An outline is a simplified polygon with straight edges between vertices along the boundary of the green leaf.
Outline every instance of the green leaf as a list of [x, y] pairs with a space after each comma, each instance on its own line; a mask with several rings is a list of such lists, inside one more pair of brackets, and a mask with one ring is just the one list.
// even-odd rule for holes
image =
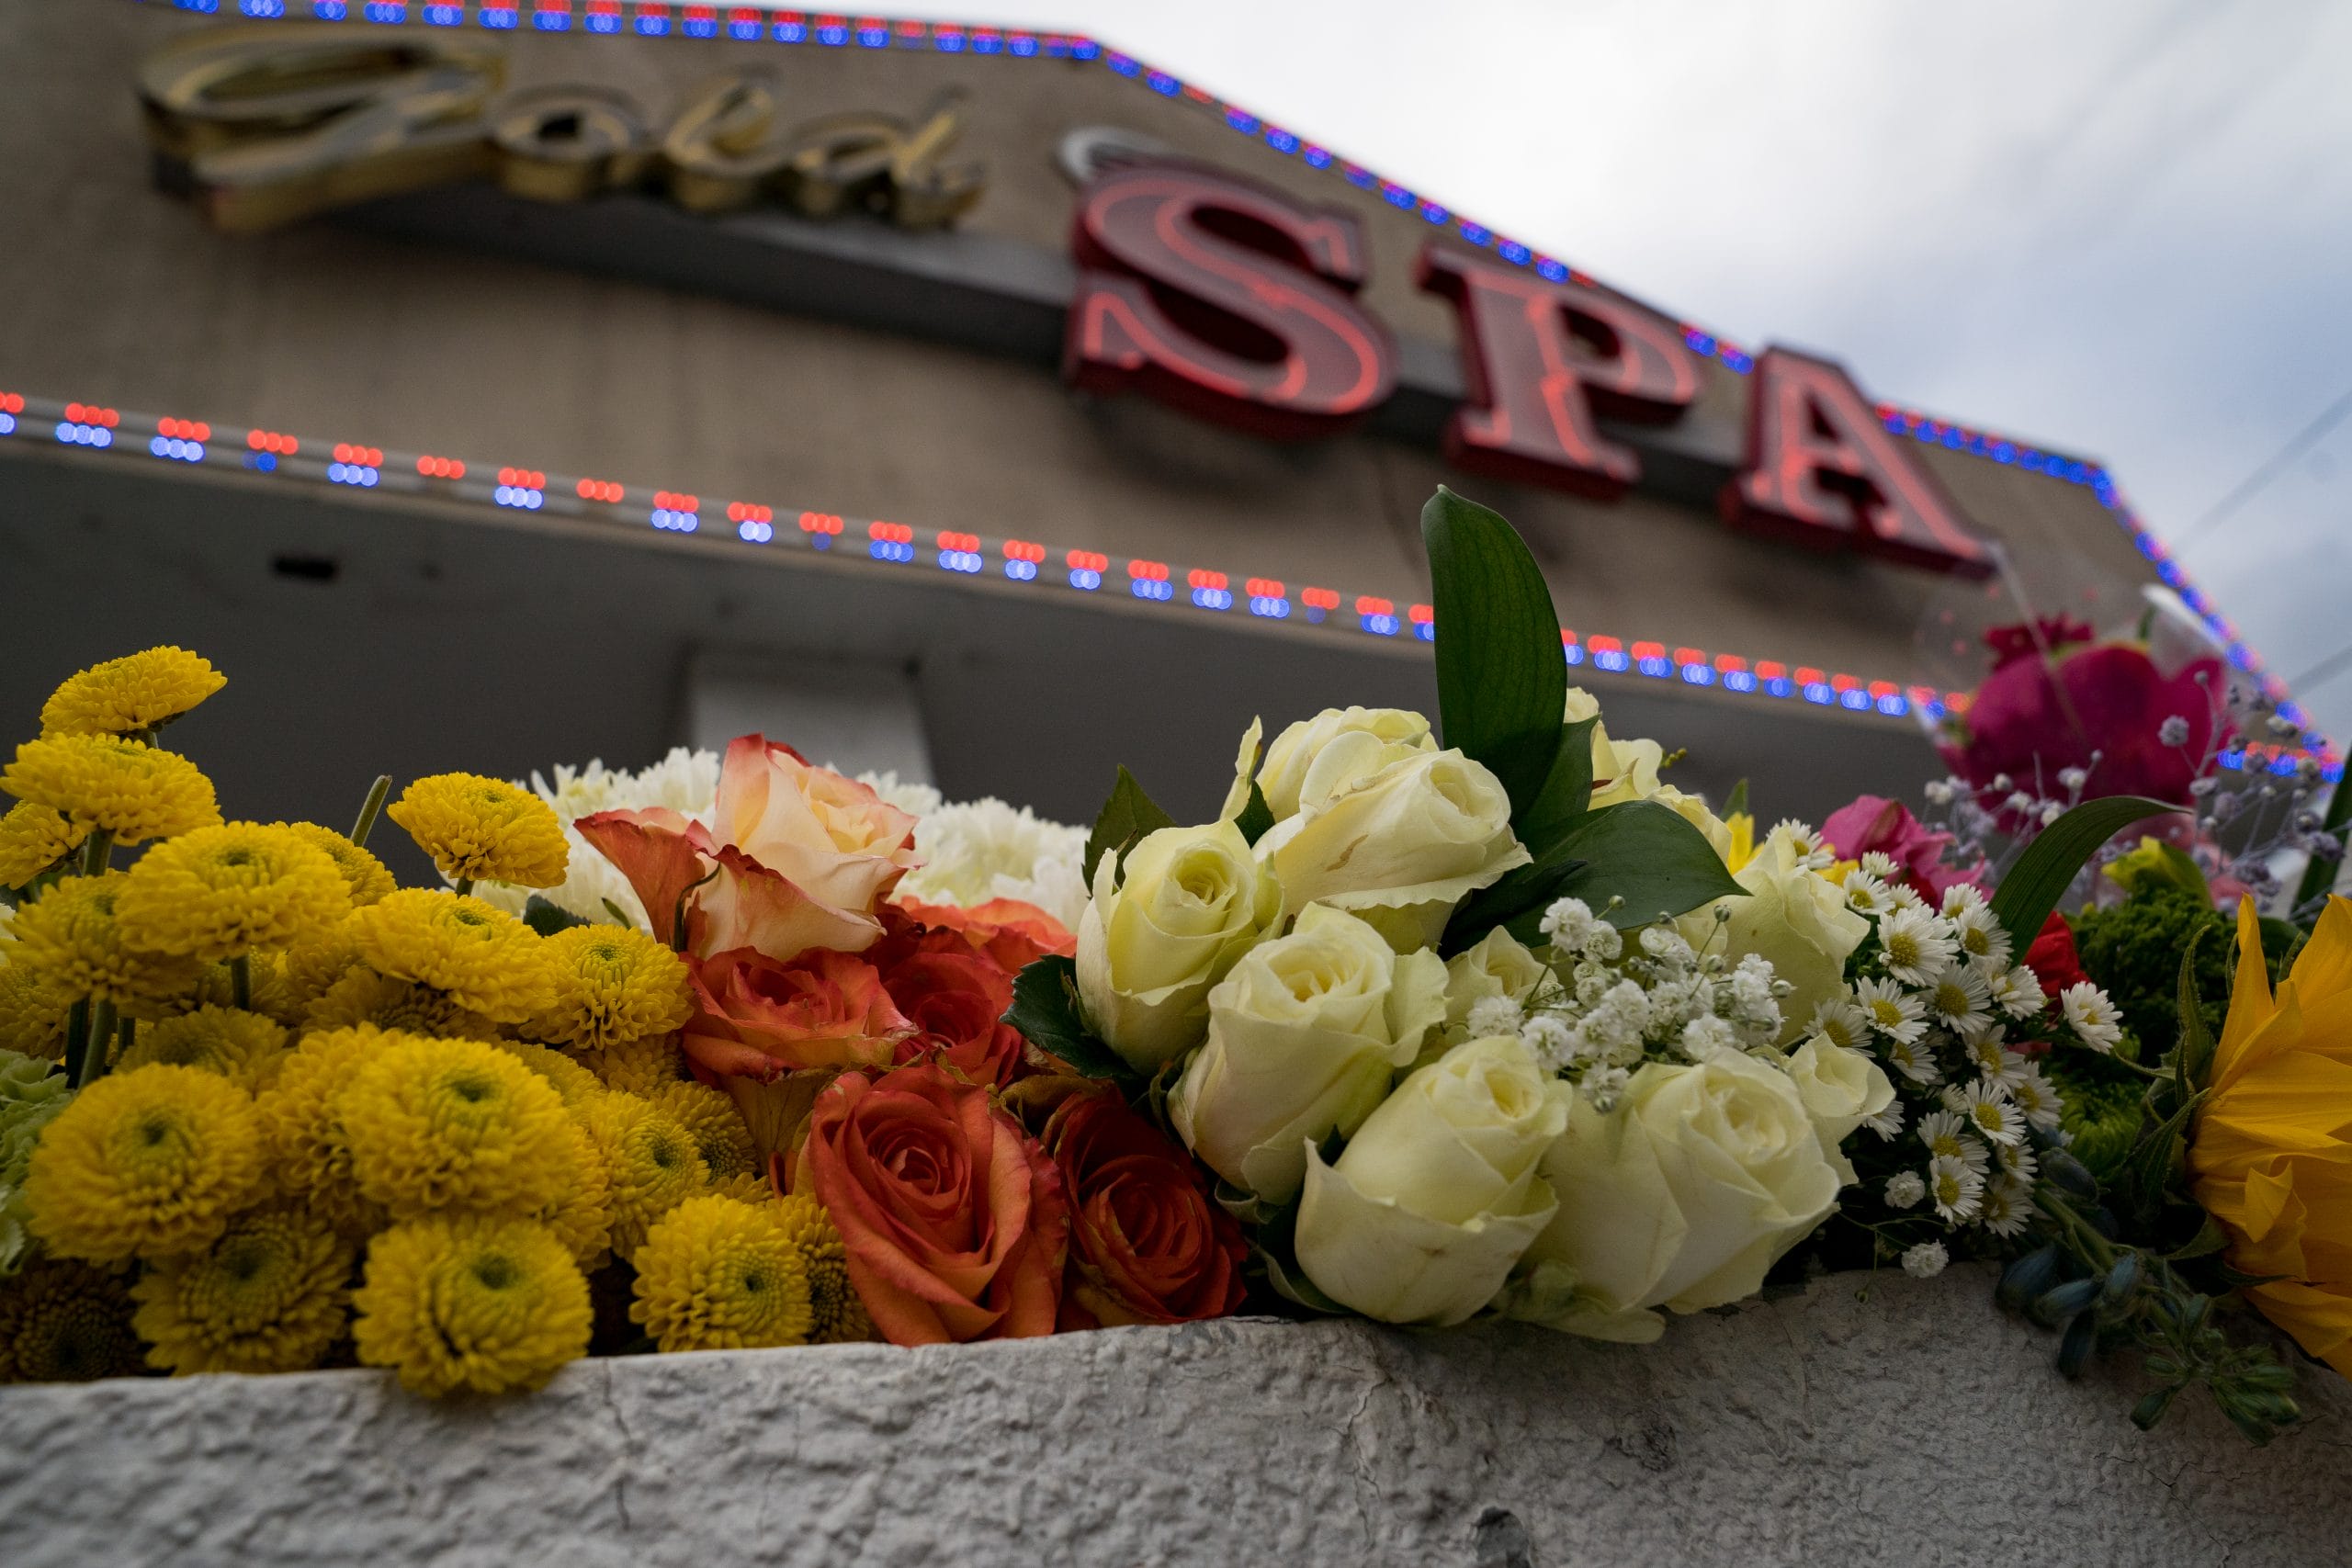
[[2192, 1239], [2165, 1255], [2166, 1261], [2185, 1261], [2211, 1255], [2223, 1249], [2228, 1244], [2227, 1235], [2216, 1221], [2208, 1215]]
[[540, 895], [533, 894], [527, 899], [523, 917], [525, 924], [541, 937], [551, 936], [561, 931], [591, 923], [586, 920], [563, 909]]
[[1538, 797], [1514, 819], [1514, 833], [1538, 863], [1548, 861], [1563, 838], [1588, 814], [1593, 781], [1590, 733], [1600, 721], [1598, 716], [1561, 726], [1556, 754]]
[[1546, 583], [1521, 538], [1499, 514], [1440, 487], [1422, 510], [1422, 531], [1430, 563], [1441, 724], [1444, 741], [1492, 770], [1509, 794], [1515, 821], [1536, 802], [1558, 753], [1567, 684], [1560, 626]]
[[2177, 1005], [2178, 1015], [2177, 1044], [2173, 1054], [2177, 1088], [2181, 1098], [2185, 1100], [2202, 1086], [2217, 1043], [2206, 1023], [2195, 978], [2194, 964], [2198, 946], [2209, 928], [2201, 923], [2193, 928], [2188, 943], [2183, 952], [2177, 984]]
[[1018, 1030], [1026, 1039], [1086, 1077], [1113, 1080], [1128, 1089], [1136, 1087], [1136, 1076], [1121, 1058], [1086, 1027], [1079, 995], [1074, 960], [1049, 955], [1025, 965], [1014, 980], [1012, 1005], [1000, 1021]]
[[[2344, 861], [2324, 861], [2314, 856], [2309, 863], [2299, 884], [2292, 908], [2300, 910], [2334, 889]], [[2352, 815], [2352, 781], [2338, 783], [2332, 791], [2328, 806], [2321, 825], [2324, 830], [2341, 838]]]
[[1702, 832], [1675, 811], [1650, 800], [1620, 803], [1589, 812], [1563, 840], [1558, 852], [1582, 861], [1555, 895], [1577, 897], [1611, 923], [1624, 930], [1687, 912], [1721, 897], [1746, 895]]
[[1748, 780], [1743, 776], [1733, 787], [1726, 800], [1723, 815], [1724, 820], [1748, 811]]
[[1126, 852], [1145, 834], [1174, 825], [1173, 818], [1152, 800], [1124, 764], [1118, 768], [1114, 788], [1096, 819], [1087, 843], [1081, 874], [1091, 883], [1104, 852], [1114, 852], [1122, 867]]
[[1236, 825], [1247, 841], [1254, 846], [1259, 840], [1276, 824], [1274, 816], [1258, 784], [1252, 780], [1246, 807], [1236, 819]]
[[2102, 845], [2128, 826], [2150, 817], [2178, 813], [2179, 806], [2137, 796], [2120, 795], [2088, 800], [2068, 810], [2033, 840], [2003, 879], [1991, 902], [1991, 909], [2008, 934], [2014, 951], [2021, 953], [2029, 947], [2079, 872]]
[[1437, 952], [1448, 958], [1470, 948], [1498, 926], [1510, 926], [1514, 936], [1533, 944], [1544, 911], [1562, 895], [1570, 878], [1582, 867], [1583, 862], [1570, 859], [1543, 864], [1517, 867], [1493, 885], [1472, 895], [1453, 912], [1445, 928]]

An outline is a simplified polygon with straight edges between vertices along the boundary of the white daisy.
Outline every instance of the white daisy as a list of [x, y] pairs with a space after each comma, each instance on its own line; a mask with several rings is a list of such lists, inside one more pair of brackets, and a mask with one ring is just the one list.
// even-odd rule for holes
[[1900, 879], [1903, 866], [1893, 857], [1883, 852], [1873, 851], [1865, 852], [1860, 859], [1860, 869], [1883, 882], [1892, 884]]
[[1900, 1133], [1905, 1122], [1905, 1108], [1899, 1098], [1892, 1100], [1878, 1112], [1865, 1119], [1861, 1124], [1883, 1141], [1891, 1140]]
[[1981, 1077], [2007, 1088], [2014, 1084], [2030, 1067], [2025, 1056], [2008, 1049], [2001, 1031], [1996, 1028], [1981, 1033], [1975, 1040], [1963, 1040], [1963, 1048]]
[[1916, 1084], [1931, 1085], [1941, 1080], [1941, 1070], [1931, 1051], [1923, 1042], [1894, 1039], [1887, 1043], [1883, 1053], [1887, 1060], [1905, 1077]]
[[1889, 1178], [1883, 1190], [1884, 1200], [1888, 1206], [1899, 1210], [1907, 1210], [1917, 1205], [1927, 1194], [1926, 1183], [1918, 1173], [1905, 1169]]
[[2106, 993], [2092, 982], [2085, 981], [2067, 987], [2060, 998], [2068, 1022], [2085, 1043], [2102, 1053], [2111, 1052], [2121, 1037], [2120, 1015]]
[[1470, 1035], [1476, 1039], [1519, 1033], [1525, 1013], [1517, 1000], [1508, 996], [1497, 996], [1478, 999], [1468, 1009], [1465, 1021]]
[[1953, 1030], [1964, 1041], [1984, 1034], [1994, 1027], [1987, 987], [1983, 977], [1970, 965], [1950, 964], [1935, 979], [1927, 995], [1926, 1010], [1937, 1021]]
[[2021, 1140], [2025, 1124], [2023, 1116], [2010, 1100], [2006, 1089], [1993, 1082], [1980, 1080], [1968, 1089], [1964, 1116], [1974, 1132], [1995, 1145], [2010, 1145]]
[[2038, 1159], [2030, 1144], [2021, 1141], [2015, 1145], [1999, 1146], [1996, 1150], [1996, 1165], [2005, 1175], [2018, 1181], [2031, 1183], [2038, 1175]]
[[1797, 864], [1806, 869], [1824, 870], [1835, 863], [1837, 857], [1817, 831], [1805, 823], [1793, 819], [1783, 819], [1772, 829], [1772, 836], [1783, 838], [1793, 853]]
[[1880, 923], [1879, 935], [1888, 974], [1912, 987], [1926, 987], [1952, 961], [1957, 948], [1948, 923], [1923, 908], [1901, 909]]
[[1901, 1265], [1905, 1273], [1916, 1278], [1932, 1278], [1943, 1271], [1949, 1261], [1948, 1252], [1941, 1243], [1933, 1240], [1917, 1244], [1902, 1253]]
[[1865, 871], [1858, 869], [1848, 873], [1841, 884], [1849, 908], [1858, 912], [1873, 916], [1889, 912], [1893, 907], [1887, 882]]
[[1991, 1185], [1983, 1194], [1978, 1221], [1987, 1230], [2005, 1238], [2018, 1235], [2026, 1230], [2032, 1217], [2032, 1207], [2030, 1186], [2012, 1178], [2005, 1178]]
[[1890, 883], [1889, 901], [1895, 911], [1915, 910], [1925, 910], [1928, 908], [1923, 897], [1905, 883]]
[[1847, 994], [1817, 1004], [1809, 1025], [1809, 1034], [1845, 1048], [1858, 1048], [1862, 1045], [1870, 1027], [1870, 1016]]
[[1977, 1173], [1985, 1169], [1989, 1162], [1985, 1146], [1970, 1134], [1968, 1119], [1955, 1111], [1938, 1111], [1921, 1119], [1917, 1134], [1934, 1159], [1950, 1159]]
[[2012, 1019], [2024, 1019], [2041, 1011], [2046, 1005], [2046, 999], [2031, 969], [2018, 964], [2000, 974], [1987, 976], [1988, 997], [1993, 1005]]
[[2063, 1111], [2063, 1100], [2057, 1089], [2043, 1077], [2038, 1066], [2027, 1065], [2026, 1069], [2007, 1084], [2011, 1097], [2030, 1125], [2046, 1132], [2058, 1128]]
[[1973, 884], [1962, 882], [1954, 884], [1944, 890], [1939, 904], [1939, 912], [1948, 919], [1955, 919], [1963, 910], [1986, 908], [1986, 901], [1982, 890]]
[[1928, 1027], [1921, 1018], [1922, 1003], [1892, 980], [1871, 978], [1862, 980], [1857, 987], [1856, 999], [1872, 1029], [1891, 1041], [1906, 1043], [1917, 1041]]
[[1964, 1224], [1975, 1217], [1981, 1207], [1981, 1197], [1984, 1185], [1983, 1177], [1957, 1156], [1939, 1156], [1930, 1161], [1928, 1175], [1928, 1194], [1939, 1217], [1951, 1224]]
[[1973, 963], [1998, 970], [2007, 968], [2011, 948], [2007, 934], [1982, 901], [1955, 909], [1946, 908], [1960, 951]]

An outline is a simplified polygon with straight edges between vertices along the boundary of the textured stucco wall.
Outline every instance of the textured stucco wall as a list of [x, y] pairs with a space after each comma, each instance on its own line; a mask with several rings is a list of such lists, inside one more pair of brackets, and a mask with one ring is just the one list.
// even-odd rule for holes
[[1961, 1269], [1931, 1283], [1882, 1276], [1864, 1303], [1849, 1276], [1798, 1299], [1680, 1322], [1657, 1348], [1599, 1347], [1501, 1325], [1442, 1336], [1254, 1321], [912, 1352], [876, 1346], [579, 1363], [537, 1397], [458, 1407], [414, 1401], [372, 1372], [0, 1391], [0, 1554], [11, 1564], [612, 1563], [771, 1564], [1394, 1564], [1538, 1568], [1590, 1563], [1838, 1562], [2306, 1565], [2341, 1562], [2352, 1525], [2352, 1390], [2322, 1370], [2305, 1379], [2312, 1426], [2257, 1453], [2199, 1404], [2147, 1436], [2129, 1427], [2123, 1389], [2064, 1383], [2047, 1367], [2051, 1340], [1995, 1312], [1983, 1273]]

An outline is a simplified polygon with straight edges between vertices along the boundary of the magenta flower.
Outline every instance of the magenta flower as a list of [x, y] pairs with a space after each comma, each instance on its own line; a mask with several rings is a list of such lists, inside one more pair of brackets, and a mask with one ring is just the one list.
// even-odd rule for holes
[[1981, 791], [1995, 788], [1994, 779], [2005, 774], [2019, 788], [2045, 796], [2056, 795], [2058, 773], [2071, 766], [2086, 772], [2084, 797], [2132, 794], [2188, 805], [2190, 786], [2233, 729], [2218, 699], [2226, 685], [2219, 660], [2197, 659], [2169, 675], [2159, 670], [2138, 643], [2110, 642], [2069, 646], [2049, 660], [2032, 656], [2007, 658], [1979, 686], [1964, 716], [1951, 724], [1939, 748], [1948, 764]]
[[1871, 852], [1888, 854], [1902, 868], [1903, 879], [1923, 896], [1939, 901], [1946, 888], [1962, 883], [1980, 886], [1988, 868], [1982, 859], [1966, 867], [1945, 863], [1945, 852], [1956, 840], [1953, 834], [1932, 830], [1917, 819], [1901, 801], [1864, 794], [1829, 816], [1822, 827], [1822, 837], [1841, 860], [1856, 860]]

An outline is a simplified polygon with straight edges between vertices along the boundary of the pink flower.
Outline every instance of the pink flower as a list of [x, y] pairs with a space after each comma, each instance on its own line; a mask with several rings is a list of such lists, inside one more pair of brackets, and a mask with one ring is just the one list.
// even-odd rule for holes
[[1953, 834], [1931, 830], [1917, 820], [1900, 801], [1865, 795], [1830, 815], [1822, 827], [1823, 838], [1841, 860], [1856, 860], [1873, 851], [1892, 857], [1902, 869], [1903, 878], [1923, 896], [1939, 900], [1947, 887], [1963, 883], [1980, 886], [1987, 867], [1982, 859], [1964, 868], [1945, 863], [1944, 852], [1955, 840]]
[[2085, 797], [2131, 794], [2187, 805], [2189, 786], [2233, 729], [2219, 703], [2226, 682], [2218, 659], [2196, 659], [2170, 675], [2160, 671], [2137, 643], [2112, 642], [2068, 648], [2053, 659], [2009, 657], [1987, 676], [1939, 749], [1948, 764], [1983, 791], [2004, 774], [2022, 789], [2054, 795], [2059, 772], [2075, 766], [2089, 774]]

